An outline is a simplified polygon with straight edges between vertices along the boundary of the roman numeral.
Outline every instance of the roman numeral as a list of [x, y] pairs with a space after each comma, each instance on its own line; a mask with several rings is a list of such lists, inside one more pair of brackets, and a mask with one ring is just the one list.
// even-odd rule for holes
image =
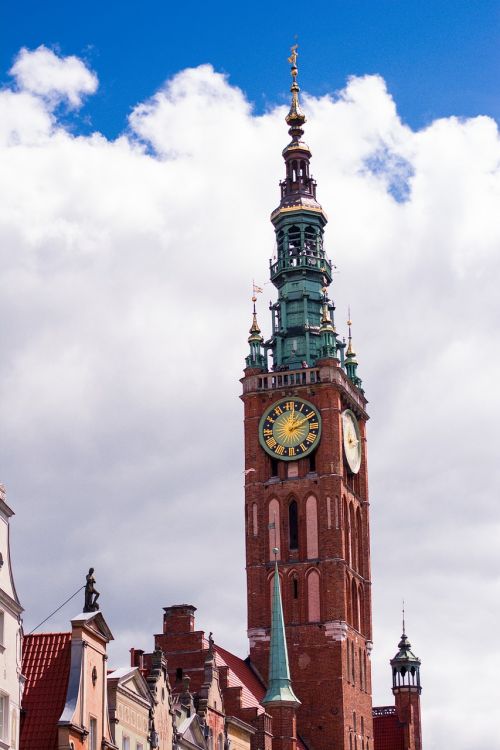
[[288, 455], [291, 456], [295, 456], [295, 449], [294, 447], [290, 447], [288, 450]]
[[316, 440], [316, 436], [315, 434], [310, 432], [306, 438], [306, 442], [310, 444], [311, 444]]
[[279, 444], [275, 450], [275, 453], [278, 455], [283, 455], [285, 450], [284, 446], [280, 445]]
[[279, 416], [280, 415], [284, 412], [283, 411], [278, 405], [274, 410], [274, 413]]
[[273, 430], [268, 428], [264, 428], [266, 429], [263, 429], [263, 433], [265, 436], [269, 436], [273, 434]]
[[307, 451], [307, 449], [306, 445], [302, 442], [300, 445], [300, 449], [301, 448], [303, 452]]
[[277, 445], [277, 441], [273, 438], [275, 437], [270, 437], [265, 441], [268, 446], [268, 447], [273, 448]]
[[289, 411], [293, 411], [294, 409], [294, 402], [292, 401], [285, 403], [285, 409]]
[[310, 429], [318, 429], [319, 427], [319, 423], [317, 422], [311, 422], [310, 425]]

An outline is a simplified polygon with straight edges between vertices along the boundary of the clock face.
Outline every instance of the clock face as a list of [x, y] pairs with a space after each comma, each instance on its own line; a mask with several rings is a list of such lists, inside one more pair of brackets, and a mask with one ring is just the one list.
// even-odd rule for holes
[[350, 470], [353, 474], [357, 474], [360, 468], [362, 452], [360, 432], [358, 422], [352, 410], [346, 409], [342, 414], [343, 441], [345, 457]]
[[295, 397], [278, 401], [268, 408], [261, 418], [259, 426], [259, 439], [262, 447], [271, 456], [285, 461], [298, 459], [307, 455], [316, 448], [320, 440], [321, 428], [321, 418], [315, 406], [311, 403], [300, 398]]

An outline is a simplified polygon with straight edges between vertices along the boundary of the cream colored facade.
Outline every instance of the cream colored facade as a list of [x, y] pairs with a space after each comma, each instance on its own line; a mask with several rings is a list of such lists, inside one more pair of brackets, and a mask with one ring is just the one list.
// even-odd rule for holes
[[9, 522], [14, 513], [6, 503], [5, 488], [0, 484], [0, 748], [17, 750], [19, 746], [19, 729], [21, 697], [23, 680], [21, 673], [22, 620], [21, 615], [23, 610], [20, 604], [14, 584], [10, 557]]
[[149, 741], [150, 733], [150, 713], [152, 705], [150, 693], [145, 680], [137, 667], [116, 670], [108, 675], [108, 699], [112, 732], [115, 745], [120, 750], [149, 750], [151, 746]]
[[227, 738], [229, 742], [230, 750], [250, 750], [252, 737], [256, 731], [254, 727], [234, 717], [226, 717], [226, 724]]

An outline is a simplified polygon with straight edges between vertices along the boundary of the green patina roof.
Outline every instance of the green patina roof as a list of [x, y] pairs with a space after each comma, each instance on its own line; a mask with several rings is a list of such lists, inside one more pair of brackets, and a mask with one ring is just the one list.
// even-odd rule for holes
[[272, 610], [271, 633], [269, 663], [269, 675], [268, 688], [265, 696], [261, 703], [266, 704], [282, 702], [300, 704], [300, 702], [294, 693], [291, 684], [282, 602], [277, 561], [275, 565]]

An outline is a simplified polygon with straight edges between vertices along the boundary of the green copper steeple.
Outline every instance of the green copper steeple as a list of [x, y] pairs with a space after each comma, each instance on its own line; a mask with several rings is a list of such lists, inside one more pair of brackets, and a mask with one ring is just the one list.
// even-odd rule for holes
[[352, 323], [350, 313], [350, 309], [347, 322], [348, 326], [348, 345], [345, 360], [345, 367], [347, 375], [353, 384], [360, 388], [361, 388], [362, 382], [361, 378], [357, 374], [357, 369], [358, 365], [355, 352], [352, 345], [352, 330], [351, 332]]
[[252, 298], [253, 306], [253, 311], [252, 324], [248, 334], [250, 334], [248, 340], [250, 350], [249, 354], [246, 358], [246, 366], [249, 368], [258, 368], [264, 370], [266, 366], [265, 356], [262, 351], [263, 338], [257, 321], [256, 306], [256, 298], [254, 294]]
[[[272, 703], [283, 703], [301, 705], [294, 693], [291, 684], [282, 602], [279, 575], [277, 561], [275, 562], [271, 630], [269, 661], [269, 672], [268, 687], [265, 698], [260, 702], [264, 705]], [[277, 555], [277, 547], [274, 554]]]
[[[296, 369], [313, 366], [322, 355], [321, 328], [324, 296], [323, 287], [327, 287], [332, 281], [332, 266], [325, 253], [323, 245], [323, 231], [328, 219], [316, 197], [316, 183], [310, 174], [311, 151], [302, 138], [306, 118], [300, 106], [296, 45], [290, 58], [292, 81], [291, 91], [292, 97], [291, 106], [286, 118], [292, 140], [283, 151], [286, 171], [285, 179], [280, 183], [281, 193], [280, 203], [270, 217], [275, 229], [277, 248], [276, 256], [270, 263], [271, 280], [278, 291], [278, 301], [272, 305], [272, 337], [265, 345], [272, 352], [274, 369]], [[327, 348], [330, 353], [325, 356], [335, 356], [336, 346], [329, 344]], [[331, 311], [333, 304], [329, 303]]]

